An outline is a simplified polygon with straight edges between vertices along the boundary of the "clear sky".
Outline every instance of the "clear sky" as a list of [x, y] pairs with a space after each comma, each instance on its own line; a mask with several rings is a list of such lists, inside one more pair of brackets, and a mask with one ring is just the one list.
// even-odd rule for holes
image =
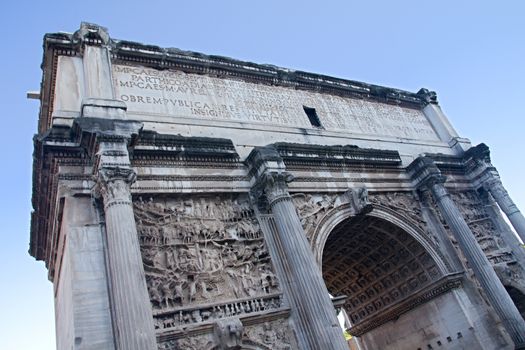
[[2, 221], [0, 255], [4, 272], [0, 292], [0, 349], [54, 349], [54, 316], [52, 287], [43, 264], [28, 256], [32, 160], [32, 137], [36, 130], [39, 102], [25, 99], [26, 90], [39, 90], [41, 78], [42, 38], [45, 32], [74, 32], [84, 20], [108, 27], [111, 37], [220, 55], [394, 87], [416, 92], [422, 87], [437, 91], [441, 106], [461, 136], [469, 138], [474, 144], [485, 142], [492, 149], [492, 158], [508, 190], [520, 208], [525, 209], [525, 188], [520, 180], [525, 174], [524, 150], [525, 54], [525, 1], [519, 1], [307, 1], [196, 1], [57, 1], [11, 1], [3, 2], [0, 19], [2, 37], [1, 62], [1, 84], [2, 130], [0, 155], [4, 170], [0, 172], [2, 190], [0, 214]]

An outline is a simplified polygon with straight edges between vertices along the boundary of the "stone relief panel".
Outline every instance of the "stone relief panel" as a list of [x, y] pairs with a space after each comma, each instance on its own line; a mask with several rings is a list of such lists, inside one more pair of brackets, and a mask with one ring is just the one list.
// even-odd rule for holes
[[206, 334], [208, 335], [203, 335], [191, 337], [186, 337], [176, 340], [172, 340], [160, 343], [158, 346], [158, 350], [209, 350], [217, 348], [214, 344], [213, 339], [211, 334]]
[[310, 244], [316, 227], [331, 210], [344, 204], [348, 204], [350, 209], [356, 214], [369, 212], [372, 209], [369, 201], [367, 188], [361, 187], [356, 187], [348, 190], [342, 194], [304, 193], [296, 193], [292, 194], [292, 198], [302, 225]]
[[178, 339], [161, 342], [158, 347], [159, 350], [177, 350], [181, 349], [188, 350], [205, 350], [232, 349], [247, 349], [270, 350], [287, 350], [298, 349], [296, 339], [287, 319], [278, 319], [276, 320], [268, 320], [254, 325], [242, 326], [242, 331], [240, 335], [239, 342], [230, 347], [226, 344], [222, 344], [220, 340], [211, 333], [202, 335], [188, 336]]
[[152, 198], [145, 199], [139, 197], [134, 200], [134, 209], [146, 278], [157, 329], [161, 330], [233, 316], [265, 311], [282, 307], [282, 299], [277, 279], [257, 221], [246, 197], [240, 196], [191, 196]]
[[293, 201], [308, 239], [310, 242], [315, 227], [330, 210], [334, 208], [336, 199], [339, 194], [314, 194], [296, 193], [292, 195]]
[[253, 346], [260, 349], [285, 350], [297, 349], [297, 345], [294, 334], [286, 319], [279, 319], [274, 321], [269, 321], [252, 326], [246, 327], [243, 337], [243, 344]]
[[[506, 246], [501, 237], [492, 218], [485, 208], [485, 204], [478, 194], [474, 191], [466, 191], [462, 192], [451, 192], [450, 196], [462, 214], [469, 227], [475, 236], [480, 246], [492, 264], [507, 263], [515, 260], [510, 250]], [[457, 244], [454, 239], [452, 243]]]
[[424, 220], [419, 202], [415, 195], [410, 192], [385, 192], [383, 193], [375, 193], [370, 196], [370, 202], [376, 205], [382, 206], [410, 219], [421, 231], [426, 233], [426, 238], [433, 243], [438, 242], [429, 229], [426, 221]]

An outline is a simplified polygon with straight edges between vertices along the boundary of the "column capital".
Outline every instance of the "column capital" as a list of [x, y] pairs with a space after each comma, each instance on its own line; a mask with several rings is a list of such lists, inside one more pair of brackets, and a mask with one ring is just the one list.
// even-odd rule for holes
[[279, 200], [285, 198], [290, 198], [288, 191], [288, 183], [294, 180], [293, 175], [287, 172], [266, 171], [260, 176], [258, 185], [262, 187], [263, 189], [269, 204], [270, 205]]
[[102, 167], [98, 172], [96, 178], [96, 184], [94, 191], [95, 196], [103, 198], [104, 205], [106, 208], [114, 205], [121, 204], [131, 205], [131, 195], [130, 188], [136, 179], [136, 172], [131, 168], [117, 167], [112, 168], [106, 167]]
[[410, 174], [415, 188], [421, 191], [429, 190], [439, 185], [444, 188], [443, 185], [446, 181], [446, 177], [442, 175], [435, 163], [430, 157], [426, 156], [420, 156], [413, 161], [408, 167], [407, 169]]
[[503, 187], [503, 185], [500, 178], [498, 174], [495, 174], [491, 172], [487, 173], [485, 173], [483, 177], [481, 179], [481, 187], [485, 190], [489, 192], [492, 192], [493, 190], [506, 191]]
[[283, 160], [276, 149], [272, 146], [266, 146], [264, 147], [255, 147], [247, 158], [247, 162], [250, 166], [253, 177], [252, 195], [259, 202], [266, 200], [266, 205], [270, 205], [279, 199], [289, 197], [288, 188], [287, 184], [293, 180], [293, 175], [287, 172]]
[[106, 184], [114, 181], [121, 180], [129, 185], [135, 182], [136, 178], [136, 172], [131, 168], [122, 167], [116, 166], [118, 167], [103, 167], [99, 169], [98, 174], [98, 182]]

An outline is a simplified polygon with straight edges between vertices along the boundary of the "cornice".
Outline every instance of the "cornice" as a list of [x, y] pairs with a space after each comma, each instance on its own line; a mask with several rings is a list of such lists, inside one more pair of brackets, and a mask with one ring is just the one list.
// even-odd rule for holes
[[[457, 156], [449, 155], [438, 153], [425, 153], [424, 157], [432, 161], [434, 166], [445, 176], [454, 176], [453, 182], [457, 184], [468, 184], [477, 188], [475, 179], [480, 173], [489, 172], [497, 172], [495, 168], [490, 162], [490, 151], [488, 145], [481, 143], [476, 146], [469, 149], [461, 155]], [[414, 172], [417, 162], [415, 161], [407, 167], [407, 171]]]
[[[266, 64], [259, 64], [216, 55], [211, 55], [190, 51], [186, 51], [175, 48], [162, 48], [158, 46], [129, 41], [110, 38], [105, 28], [96, 25], [83, 23], [78, 31], [73, 34], [63, 33], [54, 33], [46, 34], [44, 38], [44, 57], [42, 67], [44, 71], [44, 82], [49, 82], [44, 89], [49, 92], [42, 95], [47, 102], [52, 104], [57, 57], [61, 55], [74, 56], [82, 56], [84, 45], [103, 46], [109, 49], [113, 63], [128, 65], [140, 65], [157, 69], [171, 69], [191, 73], [246, 81], [261, 84], [286, 87], [301, 90], [352, 98], [372, 100], [383, 103], [398, 105], [410, 108], [420, 109], [430, 103], [437, 103], [435, 93], [422, 88], [418, 93], [361, 82], [301, 71], [288, 69]], [[50, 105], [42, 109], [40, 132], [50, 126]]]
[[456, 273], [445, 276], [439, 280], [431, 284], [391, 307], [387, 308], [382, 312], [351, 327], [348, 331], [354, 336], [360, 336], [388, 322], [396, 319], [415, 308], [428, 302], [454, 289], [460, 288], [462, 284], [463, 273]]
[[90, 166], [91, 162], [82, 149], [78, 147], [65, 147], [59, 144], [47, 144], [42, 140], [35, 139], [35, 154], [40, 154], [34, 156], [33, 173], [33, 183], [31, 223], [29, 254], [39, 260], [45, 260], [47, 266], [53, 266], [49, 263], [52, 256], [50, 248], [54, 244], [49, 240], [57, 228], [55, 227], [56, 221], [55, 213], [56, 209], [58, 184], [64, 174], [59, 174], [60, 166], [64, 165], [71, 166]]
[[[29, 253], [38, 260], [44, 260], [47, 267], [52, 266], [54, 238], [56, 227], [55, 209], [58, 198], [57, 190], [59, 181], [89, 180], [92, 176], [88, 173], [59, 173], [60, 165], [91, 167], [94, 163], [93, 157], [96, 152], [97, 145], [99, 141], [114, 142], [127, 142], [128, 138], [110, 131], [113, 122], [123, 130], [132, 129], [131, 143], [132, 147], [131, 158], [132, 166], [164, 166], [218, 168], [237, 169], [243, 166], [231, 140], [215, 138], [193, 137], [185, 137], [178, 135], [164, 135], [149, 131], [140, 132], [139, 128], [131, 128], [137, 122], [129, 121], [107, 121], [94, 118], [79, 118], [72, 127], [62, 126], [54, 126], [43, 133], [34, 137], [33, 190], [32, 199], [33, 211], [32, 215]], [[192, 178], [196, 181], [248, 181], [245, 175], [238, 174], [229, 176], [211, 176], [197, 175]], [[159, 176], [147, 175], [139, 175], [139, 180], [144, 181], [150, 180], [187, 181], [192, 177], [186, 176]], [[126, 123], [134, 124], [126, 127]]]
[[114, 40], [111, 48], [112, 58], [115, 63], [131, 65], [141, 65], [158, 69], [172, 69], [195, 74], [201, 74], [219, 77], [239, 79], [260, 84], [274, 85], [347, 97], [375, 100], [379, 102], [401, 105], [414, 108], [420, 108], [429, 103], [427, 95], [428, 90], [421, 89], [419, 93], [414, 93], [397, 89], [348, 80], [317, 74], [243, 61], [226, 57], [210, 55], [173, 48], [163, 48], [156, 46], [121, 40]]
[[275, 143], [274, 147], [288, 169], [301, 168], [308, 166], [312, 166], [328, 168], [336, 167], [371, 168], [377, 167], [394, 169], [399, 167], [402, 162], [398, 152], [385, 150], [361, 148], [349, 145], [324, 146], [300, 144], [288, 143]]

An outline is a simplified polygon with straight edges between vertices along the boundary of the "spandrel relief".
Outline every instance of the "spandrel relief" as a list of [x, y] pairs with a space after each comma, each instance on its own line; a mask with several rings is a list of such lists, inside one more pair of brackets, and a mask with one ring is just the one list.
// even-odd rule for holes
[[310, 244], [316, 227], [321, 223], [323, 219], [330, 212], [337, 208], [344, 206], [352, 211], [352, 215], [365, 214], [371, 211], [372, 207], [368, 198], [368, 190], [364, 187], [356, 187], [339, 194], [307, 193], [296, 193], [292, 194], [292, 198], [302, 225]]
[[176, 340], [172, 340], [160, 343], [157, 350], [212, 350], [218, 348], [215, 346], [211, 335], [201, 335], [199, 336], [190, 337], [186, 337]]
[[156, 321], [157, 328], [169, 328], [191, 323], [197, 323], [228, 316], [280, 307], [278, 282], [258, 224], [247, 199], [242, 197], [196, 196], [182, 196], [162, 199], [146, 198], [137, 198], [134, 202], [135, 215], [148, 288]]
[[488, 213], [483, 202], [477, 193], [473, 191], [467, 191], [463, 192], [453, 192], [449, 194], [460, 211], [483, 251], [492, 264], [504, 263], [513, 261], [514, 257], [501, 238], [492, 217]]
[[308, 233], [312, 232], [316, 224], [332, 209], [333, 209], [338, 195], [336, 194], [313, 194], [297, 193], [292, 195], [292, 198], [304, 229]]
[[424, 232], [428, 232], [427, 224], [423, 217], [420, 205], [418, 201], [413, 194], [406, 192], [387, 192], [385, 193], [377, 193], [370, 196], [370, 200], [372, 203], [386, 207], [396, 212], [401, 215], [409, 218]]

